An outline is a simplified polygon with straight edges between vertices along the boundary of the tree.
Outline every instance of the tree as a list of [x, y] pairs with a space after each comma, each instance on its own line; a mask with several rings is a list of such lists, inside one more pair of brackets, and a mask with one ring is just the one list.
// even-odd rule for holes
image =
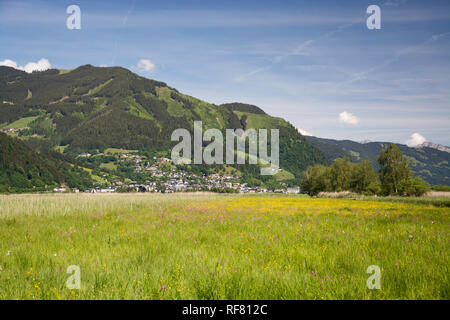
[[399, 185], [402, 180], [410, 178], [412, 176], [410, 168], [408, 159], [402, 154], [398, 147], [394, 144], [390, 144], [389, 147], [381, 151], [380, 155], [378, 156], [377, 160], [381, 168], [379, 174], [381, 183], [382, 193], [387, 195], [392, 194], [399, 194]]
[[337, 158], [333, 163], [330, 168], [330, 178], [331, 186], [332, 190], [337, 192], [350, 190], [350, 185], [352, 176], [353, 166], [349, 159], [350, 158]]
[[327, 191], [331, 190], [330, 173], [330, 167], [325, 166], [321, 165], [315, 165], [307, 168], [305, 172], [303, 173], [303, 177], [301, 183], [301, 189], [311, 196], [314, 196], [323, 191]]
[[363, 161], [352, 165], [353, 167], [350, 184], [351, 191], [358, 193], [372, 194], [376, 194], [380, 192], [380, 184], [378, 180], [378, 176], [377, 172], [373, 168], [371, 163], [368, 159]]
[[400, 181], [399, 186], [399, 192], [401, 195], [412, 196], [421, 196], [430, 190], [430, 187], [428, 183], [423, 180], [419, 177], [411, 178], [413, 177], [409, 177], [406, 179], [404, 179]]
[[301, 183], [301, 189], [310, 195], [316, 195], [320, 192], [328, 191], [333, 192], [350, 191], [358, 193], [371, 194], [376, 194], [380, 192], [380, 185], [377, 173], [373, 168], [369, 160], [365, 160], [359, 163], [351, 163], [348, 158], [337, 158], [332, 165], [328, 167], [321, 165], [310, 166], [304, 173]]

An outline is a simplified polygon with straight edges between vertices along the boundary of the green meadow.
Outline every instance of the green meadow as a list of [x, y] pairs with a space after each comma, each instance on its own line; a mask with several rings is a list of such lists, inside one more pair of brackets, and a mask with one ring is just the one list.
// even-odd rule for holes
[[24, 117], [17, 120], [9, 124], [0, 125], [0, 129], [5, 127], [8, 128], [12, 128], [16, 129], [20, 128], [27, 127], [29, 123], [38, 118], [40, 116], [32, 116], [30, 117]]
[[[300, 196], [284, 196], [189, 194], [45, 194], [0, 196], [0, 299], [449, 299], [450, 208], [445, 201], [403, 201], [399, 199], [325, 199]], [[67, 288], [67, 267], [79, 265], [81, 285], [80, 290]], [[369, 289], [367, 267], [375, 265], [380, 269], [380, 289]]]

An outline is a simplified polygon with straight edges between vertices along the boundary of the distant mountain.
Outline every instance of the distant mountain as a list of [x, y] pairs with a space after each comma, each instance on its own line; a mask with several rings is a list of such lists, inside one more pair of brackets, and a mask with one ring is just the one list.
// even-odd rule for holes
[[[429, 145], [423, 145], [417, 148], [412, 148], [398, 143], [397, 145], [404, 155], [410, 159], [411, 163], [411, 168], [415, 175], [420, 176], [431, 184], [437, 184], [450, 185], [450, 153], [441, 150], [436, 147], [429, 147]], [[331, 161], [337, 158], [344, 157], [348, 157], [351, 161], [355, 162], [363, 160], [370, 160], [375, 168], [379, 169], [377, 158], [381, 150], [385, 149], [390, 143], [388, 142], [368, 142], [360, 143], [348, 140], [340, 140], [326, 139], [314, 137], [305, 137], [312, 145], [321, 150], [325, 157]]]
[[[309, 144], [299, 132], [288, 122], [280, 118], [272, 117], [256, 106], [239, 103], [215, 105], [181, 93], [161, 82], [144, 78], [120, 67], [112, 67], [102, 68], [85, 65], [69, 71], [53, 69], [29, 74], [9, 67], [0, 67], [0, 129], [18, 131], [21, 138], [25, 140], [32, 136], [47, 142], [53, 147], [64, 146], [65, 152], [74, 154], [94, 150], [103, 150], [110, 147], [169, 153], [175, 143], [170, 141], [171, 133], [178, 128], [186, 128], [192, 132], [194, 120], [202, 120], [204, 130], [209, 128], [230, 129], [264, 128], [269, 129], [278, 128], [280, 132], [280, 166], [298, 179], [305, 168], [311, 164], [327, 162], [322, 153]], [[245, 167], [241, 170], [254, 170]]]
[[435, 149], [449, 153], [450, 153], [450, 148], [446, 146], [426, 141], [427, 142], [425, 142], [415, 148], [421, 148], [426, 147]]

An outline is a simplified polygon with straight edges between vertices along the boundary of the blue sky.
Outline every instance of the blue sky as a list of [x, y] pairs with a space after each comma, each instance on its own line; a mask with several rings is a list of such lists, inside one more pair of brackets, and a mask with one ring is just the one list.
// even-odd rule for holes
[[[420, 135], [433, 142], [450, 145], [450, 1], [393, 0], [255, 1], [197, 1], [145, 1], [141, 0], [105, 1], [0, 1], [0, 62], [10, 59], [20, 66], [46, 58], [53, 68], [69, 69], [84, 64], [122, 66], [146, 77], [163, 81], [182, 92], [217, 104], [236, 101], [258, 105], [271, 115], [279, 116], [319, 137], [341, 139], [406, 142], [416, 132], [415, 141], [420, 141]], [[73, 3], [81, 7], [81, 30], [69, 30], [66, 26], [66, 8]], [[381, 30], [368, 30], [366, 8], [373, 3], [381, 7]], [[140, 59], [149, 60], [147, 68], [137, 67]]]

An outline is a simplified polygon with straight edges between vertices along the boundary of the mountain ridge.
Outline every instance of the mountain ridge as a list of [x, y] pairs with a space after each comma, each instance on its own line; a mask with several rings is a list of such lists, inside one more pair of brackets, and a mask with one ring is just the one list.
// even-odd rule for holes
[[426, 141], [421, 144], [415, 147], [416, 148], [421, 148], [426, 147], [436, 149], [440, 151], [444, 151], [445, 152], [450, 153], [450, 147], [440, 144], [433, 143], [433, 142]]
[[[432, 184], [439, 184], [450, 185], [450, 153], [426, 146], [418, 147], [409, 147], [404, 144], [395, 143], [406, 157], [410, 160], [410, 165], [414, 175], [419, 176], [425, 180]], [[320, 138], [312, 136], [308, 136], [304, 138], [309, 141], [312, 145], [319, 149], [330, 162], [337, 158], [347, 157], [353, 162], [364, 160], [370, 160], [375, 169], [380, 169], [376, 159], [382, 149], [384, 149], [392, 142], [367, 142], [363, 143], [350, 140], [337, 140], [324, 138]]]

